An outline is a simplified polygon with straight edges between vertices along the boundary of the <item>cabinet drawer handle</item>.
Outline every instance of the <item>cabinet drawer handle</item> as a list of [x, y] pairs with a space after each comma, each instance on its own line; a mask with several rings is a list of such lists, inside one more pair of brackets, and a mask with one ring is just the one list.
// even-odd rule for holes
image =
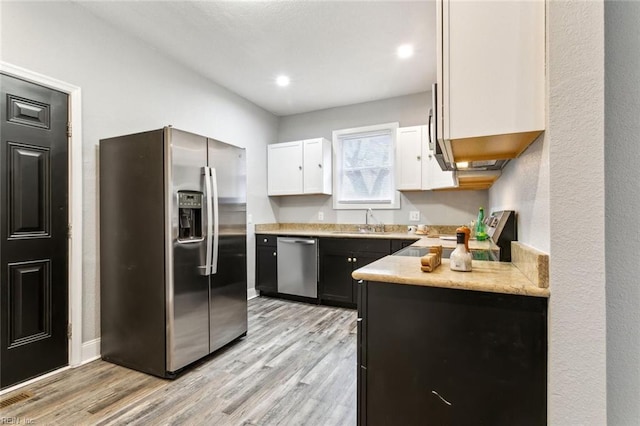
[[268, 238], [267, 240], [266, 238], [262, 241], [266, 243], [267, 241], [268, 243]]
[[277, 256], [277, 252], [273, 252], [273, 255], [274, 257]]
[[347, 259], [348, 262], [352, 262], [352, 259], [350, 258]]
[[302, 170], [302, 166], [299, 166], [299, 170]]
[[452, 404], [441, 396], [439, 393], [434, 390], [432, 390], [431, 394], [435, 395], [442, 401], [446, 404], [450, 406], [452, 406]]
[[318, 164], [318, 167], [321, 168], [322, 168], [322, 164]]
[[417, 156], [417, 161], [420, 161], [421, 160], [421, 156]]
[[355, 263], [357, 262], [357, 258], [353, 258], [352, 260], [354, 264]]

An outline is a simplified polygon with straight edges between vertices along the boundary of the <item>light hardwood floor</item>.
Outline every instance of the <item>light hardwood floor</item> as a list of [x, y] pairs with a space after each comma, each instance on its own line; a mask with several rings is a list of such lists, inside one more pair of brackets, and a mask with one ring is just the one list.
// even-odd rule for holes
[[249, 330], [247, 336], [198, 363], [174, 380], [164, 380], [99, 360], [69, 370], [0, 398], [5, 399], [21, 392], [34, 394], [31, 398], [0, 409], [0, 418], [18, 419], [22, 423], [68, 425], [121, 425], [125, 424], [164, 425], [356, 425], [356, 312], [352, 310], [298, 303], [268, 298], [257, 298], [249, 301]]

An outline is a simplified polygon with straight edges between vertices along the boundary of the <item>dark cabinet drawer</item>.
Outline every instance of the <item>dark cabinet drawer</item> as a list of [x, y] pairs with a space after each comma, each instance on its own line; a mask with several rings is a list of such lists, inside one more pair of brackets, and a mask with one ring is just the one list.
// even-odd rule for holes
[[321, 238], [320, 245], [321, 249], [327, 251], [348, 251], [357, 253], [362, 252], [371, 252], [385, 254], [390, 254], [391, 250], [390, 239], [362, 238]]
[[277, 237], [278, 236], [274, 235], [256, 234], [256, 244], [259, 246], [277, 246]]

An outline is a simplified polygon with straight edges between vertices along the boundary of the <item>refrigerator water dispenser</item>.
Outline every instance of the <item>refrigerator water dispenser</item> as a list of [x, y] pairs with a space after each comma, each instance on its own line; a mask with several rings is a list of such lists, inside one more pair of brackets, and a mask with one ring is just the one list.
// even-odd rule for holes
[[203, 194], [199, 192], [187, 191], [178, 191], [178, 198], [179, 219], [178, 230], [178, 240], [183, 241], [202, 240], [203, 236], [202, 231], [202, 204]]

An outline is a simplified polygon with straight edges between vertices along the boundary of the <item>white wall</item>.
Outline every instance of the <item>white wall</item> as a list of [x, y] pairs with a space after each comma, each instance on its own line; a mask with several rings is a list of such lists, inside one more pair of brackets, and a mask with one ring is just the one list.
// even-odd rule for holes
[[[428, 110], [431, 104], [431, 92], [424, 92], [417, 94], [287, 116], [280, 119], [278, 138], [272, 142], [283, 142], [318, 137], [324, 137], [332, 141], [332, 131], [336, 130], [392, 122], [399, 122], [401, 127], [428, 124]], [[414, 209], [421, 212], [420, 223], [450, 225], [459, 225], [467, 223], [476, 217], [478, 208], [488, 204], [488, 191], [455, 191], [451, 192], [433, 191], [420, 191], [418, 192], [406, 192], [401, 195], [401, 210], [376, 210], [374, 216], [382, 222], [390, 224], [400, 224], [419, 223], [409, 221], [409, 212]], [[364, 223], [365, 217], [364, 210], [333, 210], [331, 196], [290, 196], [271, 198], [279, 207], [279, 222], [318, 222], [318, 212], [324, 212], [324, 222], [349, 223]]]
[[[83, 322], [83, 342], [99, 337], [99, 294], [96, 149], [99, 139], [128, 133], [155, 129], [170, 124], [178, 128], [201, 134], [247, 148], [248, 169], [248, 211], [256, 222], [273, 222], [278, 210], [266, 197], [266, 182], [265, 145], [277, 137], [277, 118], [244, 99], [184, 68], [138, 41], [122, 34], [86, 12], [79, 6], [64, 2], [1, 2], [1, 60], [81, 87], [83, 96], [83, 183], [84, 187]], [[254, 251], [249, 249], [249, 287], [254, 287]], [[252, 233], [248, 243], [250, 248], [254, 245]]]
[[547, 34], [548, 122], [547, 139], [549, 143], [550, 255], [549, 362], [548, 373], [549, 425], [606, 425], [606, 351], [605, 266], [603, 261], [604, 217], [605, 204], [604, 191], [604, 1], [565, 0], [547, 2]]
[[543, 133], [518, 159], [510, 161], [503, 170], [503, 174], [489, 190], [489, 211], [504, 210], [515, 210], [517, 214], [518, 240], [526, 244], [548, 253], [550, 244], [549, 225], [549, 143], [547, 133]]
[[[490, 190], [490, 205], [492, 209], [511, 208], [519, 211], [519, 240], [550, 254], [549, 347], [548, 380], [548, 424], [553, 425], [603, 425], [607, 422], [605, 282], [605, 272], [603, 240], [605, 227], [604, 168], [604, 9], [602, 1], [548, 1], [547, 9], [547, 130], [521, 157], [507, 165], [502, 176]], [[635, 368], [636, 384], [627, 388], [630, 392], [619, 402], [638, 401], [637, 372], [637, 339], [635, 355], [623, 358], [619, 365], [621, 374], [629, 374], [629, 368]], [[630, 179], [627, 185], [637, 185], [637, 179]], [[629, 19], [629, 25], [637, 25], [637, 19]], [[637, 77], [627, 82], [626, 86], [635, 84]], [[622, 151], [619, 155], [626, 156], [629, 163], [628, 152]], [[624, 342], [620, 339], [616, 342], [619, 348]], [[627, 365], [635, 358], [635, 367]]]
[[609, 425], [626, 425], [637, 424], [640, 420], [640, 284], [640, 168], [638, 163], [640, 153], [640, 2], [605, 2], [605, 197], [606, 202], [605, 239], [607, 318], [607, 408]]

